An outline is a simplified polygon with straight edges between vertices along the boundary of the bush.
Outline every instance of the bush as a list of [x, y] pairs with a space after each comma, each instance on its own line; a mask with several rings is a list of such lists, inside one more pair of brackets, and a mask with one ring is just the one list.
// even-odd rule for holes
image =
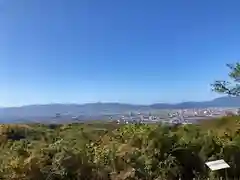
[[26, 180], [39, 179], [60, 179], [79, 180], [83, 179], [96, 180], [139, 179], [143, 180], [160, 179], [174, 180], [180, 178], [185, 180], [189, 180], [194, 178], [201, 179], [206, 179], [212, 176], [218, 177], [220, 176], [225, 177], [225, 172], [217, 172], [211, 175], [204, 163], [209, 160], [215, 160], [221, 158], [225, 159], [231, 166], [227, 172], [229, 179], [240, 178], [240, 138], [237, 117], [227, 117], [198, 125], [192, 125], [172, 127], [161, 125], [145, 125], [143, 124], [118, 126], [110, 124], [73, 124], [53, 126], [35, 125], [2, 125], [0, 129], [2, 147], [0, 150], [0, 179], [22, 179]]

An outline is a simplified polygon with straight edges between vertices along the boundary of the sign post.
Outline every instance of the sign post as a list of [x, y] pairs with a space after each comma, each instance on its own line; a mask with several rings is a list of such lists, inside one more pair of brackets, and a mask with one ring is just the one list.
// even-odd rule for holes
[[211, 171], [215, 171], [223, 169], [225, 169], [225, 172], [226, 180], [228, 179], [227, 170], [227, 168], [231, 168], [230, 167], [222, 158], [221, 160], [211, 161], [205, 163], [209, 168]]

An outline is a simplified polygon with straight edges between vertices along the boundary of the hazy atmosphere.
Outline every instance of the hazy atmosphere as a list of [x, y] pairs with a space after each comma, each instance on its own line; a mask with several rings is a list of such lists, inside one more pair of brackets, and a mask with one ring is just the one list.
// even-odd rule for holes
[[0, 81], [1, 85], [0, 94], [0, 106], [16, 106], [30, 104], [61, 103], [114, 102], [122, 102], [136, 104], [148, 104], [160, 102], [172, 103], [192, 100], [197, 101], [211, 100], [219, 96], [215, 93], [211, 92], [210, 85], [215, 79], [227, 79], [227, 70], [225, 64], [239, 59], [240, 39], [239, 7], [240, 1], [190, 1], [186, 0], [180, 1], [130, 1], [126, 0], [118, 1], [105, 0], [101, 1], [93, 0], [84, 1], [44, 0], [0, 0]]
[[0, 0], [0, 172], [0, 180], [208, 180], [240, 180], [240, 17], [240, 1], [206, 0], [93, 0]]

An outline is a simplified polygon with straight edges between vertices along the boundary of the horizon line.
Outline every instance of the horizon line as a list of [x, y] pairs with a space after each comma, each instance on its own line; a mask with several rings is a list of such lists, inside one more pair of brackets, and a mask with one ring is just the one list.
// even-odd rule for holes
[[221, 96], [221, 97], [210, 99], [209, 100], [197, 101], [192, 100], [186, 101], [176, 102], [172, 103], [164, 102], [146, 103], [147, 104], [137, 103], [133, 103], [121, 102], [111, 101], [113, 102], [105, 101], [99, 101], [93, 102], [79, 103], [61, 102], [62, 103], [58, 102], [40, 103], [28, 104], [13, 106], [0, 106], [0, 108], [18, 108], [30, 106], [36, 106], [53, 105], [80, 105], [97, 104], [114, 104], [131, 105], [148, 106], [154, 105], [157, 104], [164, 104], [175, 105], [183, 103], [197, 103], [213, 101], [213, 100], [224, 97], [229, 97], [227, 96]]

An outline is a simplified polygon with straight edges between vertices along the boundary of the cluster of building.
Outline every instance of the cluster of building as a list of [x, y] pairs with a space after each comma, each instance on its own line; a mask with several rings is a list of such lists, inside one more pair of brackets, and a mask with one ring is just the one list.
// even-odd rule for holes
[[132, 113], [132, 112], [127, 115], [122, 115], [118, 117], [116, 122], [119, 124], [122, 123], [128, 124], [129, 123], [156, 123], [156, 122], [180, 124], [191, 124], [203, 119], [207, 119], [226, 116], [233, 115], [240, 115], [240, 110], [238, 109], [215, 108], [214, 108], [207, 108], [203, 109], [187, 109], [172, 111], [171, 110], [167, 113], [154, 113], [156, 114], [148, 113]]
[[106, 115], [102, 114], [102, 115], [93, 116], [85, 115], [73, 116], [69, 113], [56, 113], [55, 117], [52, 119], [55, 119], [58, 123], [62, 119], [63, 121], [67, 119], [73, 121], [79, 122], [80, 121], [91, 120], [95, 120], [99, 119], [106, 120], [108, 119], [119, 124], [138, 123], [156, 123], [158, 122], [176, 124], [190, 124], [198, 122], [200, 120], [214, 118], [218, 117], [236, 115], [240, 115], [240, 109], [234, 108], [230, 109], [224, 108], [202, 108], [197, 109], [192, 109], [170, 110], [158, 110], [151, 112], [131, 112], [122, 114]]

